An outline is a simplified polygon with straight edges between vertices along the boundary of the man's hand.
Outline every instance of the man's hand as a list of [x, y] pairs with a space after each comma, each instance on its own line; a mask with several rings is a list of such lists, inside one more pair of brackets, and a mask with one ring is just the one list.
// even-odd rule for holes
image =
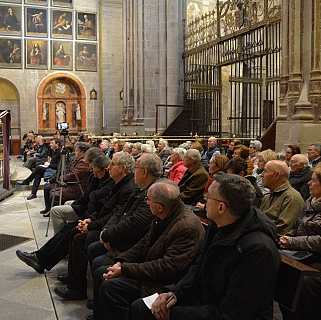
[[176, 304], [177, 300], [176, 296], [174, 294], [174, 297], [167, 305], [166, 302], [173, 294], [173, 292], [167, 292], [169, 293], [164, 293], [159, 295], [156, 299], [152, 305], [151, 311], [153, 315], [154, 315], [156, 319], [166, 319], [164, 320], [170, 319], [170, 309]]
[[77, 229], [82, 233], [88, 233], [88, 225], [91, 221], [91, 219], [85, 219], [83, 220], [78, 220], [78, 222]]
[[287, 248], [289, 236], [283, 236], [279, 238], [279, 244], [280, 248], [285, 249]]
[[121, 264], [122, 263], [118, 262], [112, 266], [108, 268], [107, 267], [108, 273], [104, 273], [103, 276], [105, 280], [111, 279], [113, 278], [117, 278], [122, 276], [121, 269]]

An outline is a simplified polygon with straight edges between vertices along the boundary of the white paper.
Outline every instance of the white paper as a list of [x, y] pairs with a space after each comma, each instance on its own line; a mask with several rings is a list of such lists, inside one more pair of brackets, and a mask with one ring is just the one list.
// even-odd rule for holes
[[156, 299], [158, 297], [158, 293], [154, 293], [153, 295], [149, 296], [146, 297], [142, 299], [147, 307], [150, 309], [151, 309], [153, 303]]

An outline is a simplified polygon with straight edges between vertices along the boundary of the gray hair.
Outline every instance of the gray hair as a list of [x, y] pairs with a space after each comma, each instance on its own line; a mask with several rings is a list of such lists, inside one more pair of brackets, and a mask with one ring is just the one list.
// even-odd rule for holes
[[106, 168], [110, 165], [111, 161], [111, 160], [108, 156], [102, 155], [101, 155], [97, 157], [92, 161], [91, 166], [94, 166], [100, 169], [102, 169]]
[[251, 139], [250, 144], [253, 144], [253, 147], [258, 151], [260, 151], [262, 147], [262, 143], [258, 140], [252, 140]]
[[134, 171], [135, 163], [135, 159], [127, 152], [120, 151], [122, 152], [118, 152], [114, 153], [113, 157], [115, 156], [119, 156], [119, 158], [117, 162], [118, 166], [126, 166], [126, 174], [132, 173]]
[[157, 155], [153, 154], [145, 153], [139, 158], [141, 159], [140, 162], [141, 167], [146, 168], [149, 174], [156, 178], [158, 178], [162, 176], [163, 172], [163, 165], [162, 161]]
[[107, 149], [109, 146], [109, 141], [107, 140], [102, 140], [101, 143], [102, 144], [105, 146], [106, 146]]
[[225, 202], [231, 214], [237, 216], [242, 216], [246, 214], [250, 208], [255, 198], [255, 189], [250, 182], [246, 179], [238, 175], [219, 172], [213, 176], [215, 180], [219, 185], [217, 189], [218, 194], [221, 200]]
[[189, 159], [193, 159], [194, 161], [194, 163], [200, 163], [201, 161], [201, 155], [199, 151], [195, 149], [190, 149], [186, 152], [185, 157], [187, 157]]
[[130, 149], [131, 152], [133, 145], [133, 143], [129, 142], [125, 142], [124, 147], [126, 146], [129, 150]]
[[168, 145], [168, 141], [164, 139], [159, 139], [159, 143], [160, 142], [164, 144], [164, 149], [167, 150], [168, 150], [169, 146]]
[[180, 192], [179, 188], [173, 181], [166, 179], [161, 179], [152, 185], [151, 193], [152, 199], [152, 200], [160, 204], [166, 209], [172, 210], [179, 202], [180, 200]]
[[186, 150], [189, 150], [191, 145], [191, 144], [186, 142], [181, 144], [180, 143], [179, 148], [182, 148]]
[[135, 143], [133, 143], [133, 147], [136, 146], [138, 150], [141, 150], [142, 144], [143, 143], [137, 142]]
[[74, 148], [78, 148], [81, 151], [85, 153], [85, 152], [91, 148], [91, 145], [89, 143], [85, 142], [77, 142], [74, 144]]
[[90, 163], [97, 157], [102, 155], [105, 156], [103, 152], [97, 147], [93, 147], [89, 149], [85, 152], [85, 156], [87, 157], [88, 162], [90, 162]]
[[141, 146], [141, 150], [146, 152], [147, 153], [152, 153], [155, 151], [151, 148], [153, 147], [149, 144], [142, 144]]
[[321, 154], [321, 144], [316, 143], [313, 143], [309, 145], [312, 146], [313, 146], [315, 150], [315, 151], [319, 151]]
[[173, 151], [174, 154], [178, 155], [179, 159], [182, 160], [184, 159], [186, 153], [186, 149], [178, 147], [176, 148], [174, 148]]

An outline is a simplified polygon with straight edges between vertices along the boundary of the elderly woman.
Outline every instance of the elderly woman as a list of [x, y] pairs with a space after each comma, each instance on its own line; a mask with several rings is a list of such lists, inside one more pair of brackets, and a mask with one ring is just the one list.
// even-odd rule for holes
[[186, 150], [183, 148], [174, 148], [171, 154], [170, 159], [173, 165], [168, 171], [168, 179], [171, 180], [177, 184], [178, 184], [187, 169], [184, 165], [183, 160], [185, 156]]
[[258, 156], [257, 158], [258, 153], [261, 149], [262, 147], [262, 143], [260, 141], [256, 140], [252, 140], [251, 142], [250, 140], [249, 151], [249, 158], [252, 162], [255, 169], [258, 165]]
[[[229, 160], [227, 156], [225, 155], [219, 154], [215, 154], [217, 155], [213, 155], [209, 163], [209, 167], [208, 169], [210, 177], [205, 187], [204, 192], [207, 192], [209, 187], [212, 183], [214, 179], [213, 175], [220, 171], [225, 172], [226, 172], [224, 168], [226, 164], [227, 164]], [[200, 202], [196, 203], [196, 207], [201, 209], [201, 210], [205, 211], [206, 204], [205, 200], [204, 203]]]
[[155, 153], [162, 161], [164, 165], [164, 163], [170, 155], [169, 147], [168, 146], [168, 142], [166, 140], [160, 139], [158, 143], [158, 147]]
[[262, 179], [261, 174], [263, 172], [265, 164], [269, 161], [273, 160], [277, 160], [277, 155], [273, 150], [269, 149], [268, 149], [261, 152], [257, 154], [258, 162], [258, 167], [253, 170], [252, 174], [256, 179], [257, 186], [262, 190], [263, 195], [269, 192], [270, 191], [269, 189], [264, 187], [262, 183]]
[[[311, 180], [308, 182], [311, 196], [306, 200], [299, 216], [295, 228], [279, 239], [279, 246], [283, 249], [309, 251], [317, 255], [313, 261], [308, 264], [312, 267], [321, 270], [321, 260], [320, 256], [321, 252], [321, 164], [318, 164], [317, 166], [311, 169], [313, 172]], [[321, 279], [317, 278], [305, 277], [301, 294], [296, 311], [296, 315], [280, 307], [283, 315], [283, 319], [319, 319], [321, 312], [320, 298], [321, 294]]]
[[141, 152], [142, 143], [138, 142], [134, 143], [133, 143], [131, 151], [130, 155], [131, 154], [134, 158], [136, 162], [137, 160], [141, 155], [142, 151]]

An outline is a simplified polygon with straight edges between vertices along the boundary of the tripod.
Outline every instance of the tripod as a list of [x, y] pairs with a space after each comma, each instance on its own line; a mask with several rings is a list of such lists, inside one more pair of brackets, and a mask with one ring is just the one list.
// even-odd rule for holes
[[[63, 187], [67, 186], [68, 182], [64, 182], [64, 178], [66, 174], [66, 152], [65, 147], [61, 152], [61, 157], [58, 166], [56, 176], [56, 180], [53, 187], [53, 194], [52, 196], [50, 210], [54, 205], [56, 188], [59, 187], [59, 207], [62, 203], [62, 195]], [[82, 194], [84, 194], [84, 191], [72, 161], [71, 163], [71, 169], [72, 169], [74, 173], [76, 178], [76, 182], [79, 186]], [[50, 214], [49, 217], [46, 232], [46, 238], [48, 235], [48, 233], [50, 221]]]

